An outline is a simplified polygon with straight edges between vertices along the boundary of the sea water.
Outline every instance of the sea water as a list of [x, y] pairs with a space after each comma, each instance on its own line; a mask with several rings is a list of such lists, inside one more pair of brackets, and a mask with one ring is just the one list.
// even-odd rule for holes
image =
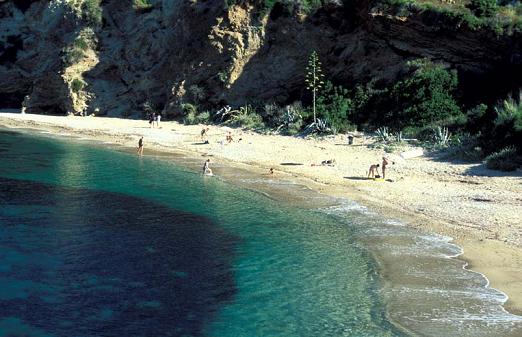
[[[449, 257], [460, 254], [460, 248], [451, 244], [448, 238], [417, 232], [389, 219], [384, 219], [347, 200], [333, 199], [317, 202], [326, 198], [300, 186], [267, 178], [241, 177], [244, 187], [250, 181], [265, 185], [263, 193], [212, 177], [205, 177], [185, 163], [191, 160], [170, 156], [139, 156], [124, 149], [108, 148], [107, 144], [0, 130], [0, 336], [336, 336], [522, 336], [521, 318], [503, 311], [504, 294], [488, 287], [483, 275], [463, 270], [464, 262]], [[297, 206], [271, 194], [272, 190], [298, 195], [312, 207]]]

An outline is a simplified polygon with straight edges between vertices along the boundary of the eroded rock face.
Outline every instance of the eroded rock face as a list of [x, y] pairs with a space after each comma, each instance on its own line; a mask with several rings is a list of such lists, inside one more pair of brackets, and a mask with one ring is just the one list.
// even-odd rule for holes
[[[239, 5], [227, 8], [222, 0], [154, 0], [152, 9], [134, 9], [129, 1], [107, 0], [102, 2], [103, 25], [92, 28], [68, 7], [67, 0], [37, 1], [0, 1], [0, 97], [2, 108], [22, 104], [23, 97], [29, 113], [91, 113], [121, 116], [140, 115], [145, 102], [174, 117], [181, 113], [180, 104], [187, 102], [216, 107], [228, 104], [237, 106], [252, 102], [288, 103], [301, 98], [304, 92], [304, 70], [311, 50], [318, 50], [328, 77], [347, 86], [372, 80], [378, 83], [390, 83], [400, 74], [408, 60], [423, 57], [446, 63], [457, 69], [470, 92], [463, 91], [464, 96], [481, 95], [480, 88], [493, 86], [500, 96], [522, 84], [522, 44], [520, 36], [497, 37], [486, 32], [474, 32], [462, 27], [447, 28], [448, 24], [425, 13], [416, 13], [407, 18], [399, 18], [379, 13], [367, 0], [361, 0], [349, 9], [334, 5], [327, 6], [308, 17], [287, 12], [277, 5], [269, 16], [260, 16], [259, 1], [242, 1]], [[73, 64], [64, 61], [64, 54], [87, 27], [95, 33], [94, 41]], [[78, 4], [83, 0], [70, 0]]]

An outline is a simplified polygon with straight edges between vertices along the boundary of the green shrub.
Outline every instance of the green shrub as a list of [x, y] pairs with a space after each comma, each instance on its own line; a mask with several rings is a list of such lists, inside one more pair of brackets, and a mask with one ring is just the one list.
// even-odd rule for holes
[[476, 16], [481, 17], [489, 17], [494, 15], [498, 9], [497, 0], [471, 0], [469, 4], [468, 3], [468, 7]]
[[220, 81], [220, 82], [225, 83], [228, 81], [229, 76], [228, 71], [224, 70], [217, 73], [217, 76]]
[[262, 128], [265, 126], [262, 118], [252, 107], [247, 105], [234, 112], [229, 120], [226, 121], [226, 124], [239, 127], [240, 126], [249, 129], [257, 129]]
[[427, 59], [422, 59], [407, 63], [414, 72], [406, 79], [399, 82], [391, 90], [392, 108], [386, 117], [387, 121], [392, 125], [402, 128], [410, 126], [418, 127], [439, 125], [444, 126], [464, 123], [465, 119], [452, 94], [457, 85], [457, 73], [453, 70], [449, 71], [442, 65], [433, 63]]
[[196, 114], [193, 112], [188, 112], [190, 113], [186, 114], [183, 120], [183, 123], [187, 125], [193, 125], [198, 124]]
[[519, 167], [521, 163], [520, 158], [517, 154], [516, 148], [512, 146], [505, 148], [486, 157], [485, 159], [487, 168], [495, 170], [506, 171], [514, 171]]
[[76, 64], [77, 63], [81, 61], [85, 56], [84, 52], [80, 49], [72, 47], [68, 48], [66, 48], [64, 54], [64, 62], [68, 65]]
[[84, 51], [88, 49], [89, 49], [89, 43], [85, 37], [79, 36], [73, 43], [73, 47]]
[[209, 111], [205, 111], [200, 113], [196, 116], [196, 119], [197, 123], [206, 124], [210, 123], [211, 119], [211, 116]]
[[287, 135], [294, 135], [300, 133], [304, 124], [303, 119], [303, 115], [311, 115], [303, 107], [299, 101], [294, 103], [286, 106], [278, 111], [277, 117], [274, 118], [274, 124], [277, 128], [276, 132], [277, 131]]
[[466, 116], [466, 128], [473, 133], [479, 133], [486, 123], [486, 114], [488, 107], [484, 104], [480, 104], [467, 111]]
[[197, 107], [196, 105], [189, 103], [185, 103], [181, 105], [181, 107], [184, 117], [183, 122], [184, 124], [191, 125], [198, 124], [197, 119], [198, 112]]
[[76, 79], [78, 78], [74, 79], [73, 79], [71, 83], [71, 90], [76, 93], [77, 93], [83, 89], [85, 85], [85, 82], [80, 79]]
[[148, 10], [154, 7], [150, 1], [151, 0], [133, 0], [133, 8], [136, 10]]
[[183, 123], [188, 125], [203, 124], [208, 124], [211, 120], [211, 116], [209, 111], [206, 111], [199, 113], [196, 105], [188, 103], [186, 103], [181, 106], [184, 116]]
[[522, 102], [520, 101], [522, 97], [519, 96], [516, 100], [510, 97], [501, 104], [495, 108], [496, 116], [491, 127], [484, 132], [484, 141], [486, 147], [491, 151], [495, 149], [502, 148], [517, 144], [522, 144]]
[[317, 115], [321, 118], [327, 121], [333, 132], [334, 133], [346, 131], [350, 126], [349, 120], [348, 118], [354, 108], [351, 100], [348, 95], [348, 90], [340, 86], [335, 86], [329, 81], [327, 81], [324, 88], [321, 93], [321, 94], [317, 100]]
[[[276, 3], [279, 3], [288, 13], [297, 12], [308, 14], [313, 12], [322, 6], [321, 0], [264, 0], [262, 4], [261, 11], [261, 17], [271, 12], [274, 7]], [[225, 0], [229, 2], [228, 3], [232, 2], [236, 3], [236, 0]]]
[[462, 134], [453, 136], [450, 142], [450, 147], [446, 149], [443, 155], [443, 158], [456, 160], [460, 160], [468, 162], [476, 162], [481, 161], [484, 157], [484, 152], [478, 135]]
[[102, 21], [102, 10], [100, 4], [101, 0], [84, 0], [81, 7], [83, 19], [89, 24], [96, 26], [101, 25]]
[[522, 132], [522, 95], [520, 95], [518, 101], [510, 97], [506, 100], [504, 100], [501, 106], [496, 106], [495, 110], [497, 114], [495, 121], [495, 125], [498, 126], [508, 125], [516, 132]]
[[193, 114], [195, 116], [198, 112], [197, 106], [193, 104], [189, 103], [185, 103], [181, 105], [181, 108], [183, 112], [183, 115]]

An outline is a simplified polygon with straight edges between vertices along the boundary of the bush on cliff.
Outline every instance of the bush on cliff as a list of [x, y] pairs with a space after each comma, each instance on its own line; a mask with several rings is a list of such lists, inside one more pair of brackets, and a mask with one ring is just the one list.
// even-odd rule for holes
[[496, 12], [498, 8], [497, 0], [471, 0], [469, 4], [468, 3], [468, 7], [476, 16], [481, 17], [488, 17], [493, 16]]
[[411, 72], [410, 76], [394, 85], [390, 92], [391, 104], [389, 111], [385, 116], [384, 120], [390, 124], [400, 129], [408, 127], [445, 126], [464, 123], [465, 118], [452, 94], [458, 83], [456, 70], [447, 70], [443, 65], [434, 63], [424, 59], [408, 62]]
[[133, 7], [135, 10], [142, 11], [149, 10], [153, 8], [153, 6], [150, 0], [133, 0]]
[[102, 10], [100, 4], [102, 0], [84, 0], [81, 7], [82, 13], [83, 18], [88, 24], [96, 26], [100, 26], [102, 22]]

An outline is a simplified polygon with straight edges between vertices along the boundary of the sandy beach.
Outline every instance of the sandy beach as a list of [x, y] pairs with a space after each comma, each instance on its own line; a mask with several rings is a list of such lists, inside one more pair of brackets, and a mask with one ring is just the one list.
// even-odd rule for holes
[[[420, 148], [400, 149], [407, 154], [401, 157], [400, 152], [390, 154], [375, 146], [375, 140], [362, 134], [357, 134], [352, 145], [348, 145], [346, 135], [340, 135], [306, 139], [295, 137], [259, 134], [255, 132], [210, 125], [206, 145], [200, 138], [201, 125], [186, 126], [175, 122], [161, 122], [160, 128], [150, 128], [147, 121], [96, 117], [61, 117], [1, 112], [0, 126], [11, 128], [27, 128], [52, 132], [57, 135], [75, 135], [136, 148], [140, 135], [144, 137], [145, 155], [151, 151], [180, 152], [196, 158], [212, 158], [214, 173], [219, 176], [221, 167], [240, 166], [265, 175], [269, 168], [274, 168], [272, 179], [284, 179], [298, 182], [327, 195], [344, 197], [355, 201], [391, 219], [396, 219], [420, 229], [449, 236], [464, 249], [463, 259], [469, 262], [469, 268], [485, 274], [493, 287], [506, 293], [510, 297], [505, 306], [511, 313], [522, 314], [522, 183], [522, 172], [503, 173], [489, 170], [480, 164], [465, 164], [439, 160], [425, 155], [407, 155], [420, 153]], [[385, 182], [378, 182], [365, 179], [369, 165], [381, 163], [383, 155], [395, 163], [387, 166]], [[321, 160], [336, 159], [336, 166], [320, 166]], [[230, 143], [225, 140], [228, 131], [234, 139]]]

